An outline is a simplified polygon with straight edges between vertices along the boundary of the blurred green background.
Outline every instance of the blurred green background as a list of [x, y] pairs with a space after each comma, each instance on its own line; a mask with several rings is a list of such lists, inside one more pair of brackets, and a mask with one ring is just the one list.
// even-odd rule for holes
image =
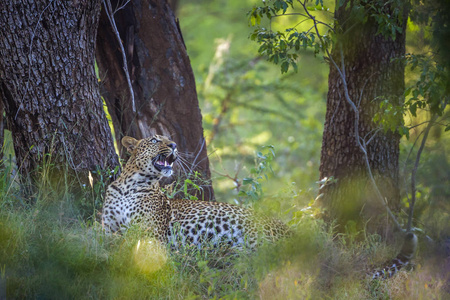
[[[247, 39], [251, 31], [246, 14], [256, 2], [246, 0], [242, 1], [180, 1], [177, 14], [195, 75], [199, 99], [203, 117], [203, 122], [213, 173], [213, 182], [217, 200], [232, 202], [237, 193], [235, 182], [224, 175], [235, 178], [237, 174], [240, 180], [249, 174], [251, 168], [255, 166], [255, 153], [265, 146], [274, 145], [275, 158], [272, 165], [274, 173], [268, 172], [270, 176], [270, 186], [263, 186], [266, 194], [273, 195], [286, 188], [305, 191], [315, 187], [314, 182], [320, 178], [318, 173], [322, 131], [325, 116], [328, 66], [309, 52], [305, 52], [299, 60], [299, 72], [281, 75], [280, 68], [266, 61], [257, 54], [258, 45]], [[311, 197], [317, 192], [313, 191]]]

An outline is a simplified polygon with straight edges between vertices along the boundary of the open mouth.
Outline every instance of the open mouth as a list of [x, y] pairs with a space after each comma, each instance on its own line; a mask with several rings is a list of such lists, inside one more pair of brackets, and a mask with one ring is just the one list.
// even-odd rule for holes
[[176, 160], [177, 158], [172, 154], [171, 154], [167, 156], [163, 154], [159, 154], [153, 161], [153, 164], [155, 168], [159, 171], [167, 170], [171, 170], [173, 166], [173, 164]]

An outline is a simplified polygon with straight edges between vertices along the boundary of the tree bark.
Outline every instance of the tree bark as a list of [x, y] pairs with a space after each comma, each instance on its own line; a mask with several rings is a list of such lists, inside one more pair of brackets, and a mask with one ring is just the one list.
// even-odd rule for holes
[[12, 132], [15, 153], [20, 173], [27, 177], [37, 175], [38, 166], [42, 166], [45, 161], [54, 165], [53, 173], [55, 181], [62, 178], [61, 173], [67, 168], [71, 176], [82, 183], [88, 182], [88, 171], [112, 168], [119, 164], [114, 150], [113, 141], [103, 108], [94, 67], [95, 63], [95, 44], [100, 8], [100, 0], [90, 1], [13, 1], [1, 1], [0, 8], [0, 69], [1, 80], [0, 92], [4, 104], [9, 128]]
[[[137, 138], [149, 137], [156, 133], [171, 137], [178, 145], [180, 151], [194, 171], [199, 171], [206, 180], [210, 180], [210, 171], [202, 125], [202, 118], [198, 101], [193, 73], [178, 23], [169, 5], [166, 0], [144, 1], [131, 2], [115, 13], [114, 18], [124, 46], [134, 94], [135, 104], [132, 100], [123, 68], [123, 60], [119, 45], [105, 11], [101, 13], [96, 55], [102, 86], [102, 94], [107, 104], [114, 125], [116, 141], [120, 141], [123, 136], [128, 135]], [[206, 200], [214, 198], [212, 185], [208, 182], [203, 185], [204, 192], [201, 197]], [[118, 4], [112, 0], [112, 8]], [[125, 150], [120, 146], [123, 158]]]
[[[336, 9], [335, 16], [338, 24], [344, 24], [342, 30], [345, 34], [340, 38], [345, 66], [346, 80], [350, 97], [359, 109], [359, 136], [367, 141], [373, 136], [367, 147], [369, 162], [378, 186], [392, 210], [399, 211], [399, 134], [377, 130], [377, 125], [373, 121], [374, 114], [380, 111], [380, 100], [388, 99], [397, 106], [403, 102], [404, 82], [404, 64], [397, 62], [392, 62], [392, 58], [398, 58], [405, 54], [405, 31], [407, 14], [403, 15], [402, 33], [397, 35], [395, 40], [377, 34], [378, 26], [374, 19], [370, 18], [365, 24], [355, 22], [351, 15], [351, 7], [347, 9], [345, 4]], [[355, 114], [345, 99], [343, 83], [335, 67], [331, 64], [329, 76], [329, 89], [327, 99], [327, 108], [321, 155], [320, 178], [333, 177], [338, 181], [325, 186], [320, 192], [322, 194], [319, 203], [325, 208], [327, 220], [336, 220], [341, 229], [353, 222], [372, 231], [380, 232], [385, 229], [386, 212], [370, 184], [363, 153], [358, 146], [355, 137]], [[336, 47], [332, 52], [332, 56], [339, 66], [341, 66], [340, 48]]]
[[1, 96], [1, 93], [0, 96], [0, 167], [2, 166], [3, 162], [4, 143], [4, 115], [4, 108]]

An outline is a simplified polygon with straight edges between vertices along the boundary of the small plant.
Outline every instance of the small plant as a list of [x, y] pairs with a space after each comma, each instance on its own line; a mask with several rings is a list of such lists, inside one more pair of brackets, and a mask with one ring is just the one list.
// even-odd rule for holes
[[203, 180], [201, 174], [197, 170], [192, 173], [184, 174], [183, 179], [179, 179], [166, 186], [162, 187], [162, 191], [166, 193], [166, 194], [171, 200], [178, 197], [184, 199], [195, 200], [199, 200], [199, 197], [203, 196], [204, 191], [202, 185], [205, 181]]
[[3, 160], [0, 163], [0, 193], [1, 197], [0, 205], [0, 209], [5, 209], [13, 206], [17, 199], [11, 195], [11, 191], [14, 191], [13, 187], [14, 181], [14, 172], [17, 170], [14, 170], [14, 164], [12, 160], [12, 156], [10, 154], [7, 161]]
[[198, 197], [188, 192], [189, 191], [193, 189], [196, 195], [203, 193], [202, 192], [202, 187], [195, 182], [198, 182], [201, 178], [200, 172], [194, 171], [193, 178], [187, 178], [184, 180], [183, 189], [184, 198], [187, 199], [194, 200], [198, 200]]
[[89, 185], [83, 184], [82, 188], [84, 196], [79, 201], [81, 210], [84, 212], [83, 215], [88, 216], [95, 215], [96, 211], [99, 211], [102, 207], [104, 201], [104, 197], [107, 188], [112, 179], [118, 175], [121, 166], [117, 166], [112, 170], [103, 170], [98, 168], [94, 171], [90, 172], [88, 177], [89, 181]]
[[242, 179], [242, 187], [238, 193], [238, 203], [241, 205], [250, 205], [255, 202], [261, 199], [263, 195], [263, 190], [261, 182], [264, 179], [268, 180], [268, 172], [273, 173], [272, 166], [271, 167], [272, 162], [275, 157], [274, 146], [270, 145], [262, 147], [263, 152], [261, 151], [257, 151], [255, 161], [255, 167], [251, 168], [250, 172], [250, 176]]

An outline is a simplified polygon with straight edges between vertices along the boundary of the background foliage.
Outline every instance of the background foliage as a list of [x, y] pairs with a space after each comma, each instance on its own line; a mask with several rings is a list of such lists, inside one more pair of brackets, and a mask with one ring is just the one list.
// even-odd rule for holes
[[[205, 133], [213, 169], [213, 181], [219, 201], [228, 201], [237, 195], [236, 183], [224, 174], [234, 178], [237, 173], [240, 180], [248, 175], [255, 164], [255, 154], [262, 146], [273, 145], [276, 156], [272, 164], [275, 176], [271, 176], [270, 187], [264, 186], [270, 196], [288, 187], [297, 190], [308, 190], [315, 187], [314, 182], [318, 180], [318, 174], [321, 140], [325, 112], [328, 66], [315, 59], [313, 52], [306, 52], [299, 62], [299, 72], [280, 76], [279, 68], [267, 62], [257, 55], [258, 46], [247, 39], [252, 31], [245, 16], [255, 2], [251, 1], [196, 1], [181, 5], [179, 10], [180, 24], [194, 71], [202, 110]], [[207, 12], [200, 20], [192, 18], [199, 6]]]

